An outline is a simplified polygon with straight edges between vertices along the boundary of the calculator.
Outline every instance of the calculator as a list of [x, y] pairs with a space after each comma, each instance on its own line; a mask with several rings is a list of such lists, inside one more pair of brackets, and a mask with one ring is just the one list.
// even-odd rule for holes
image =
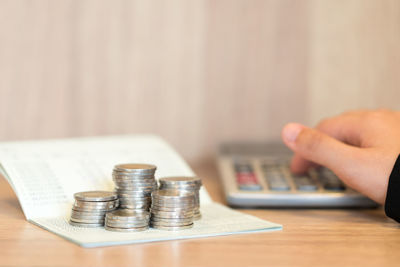
[[286, 208], [371, 208], [378, 207], [377, 203], [348, 187], [331, 171], [325, 167], [311, 169], [307, 173], [300, 175], [295, 175], [290, 172], [289, 165], [292, 153], [284, 144], [276, 142], [274, 143], [227, 143], [220, 145], [217, 160], [219, 170], [228, 204], [235, 207], [244, 207], [249, 208], [253, 207]]

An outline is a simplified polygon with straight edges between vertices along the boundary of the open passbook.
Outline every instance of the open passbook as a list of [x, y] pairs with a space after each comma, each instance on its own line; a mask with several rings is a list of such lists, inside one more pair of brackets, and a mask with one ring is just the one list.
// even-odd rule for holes
[[204, 187], [200, 190], [202, 220], [196, 221], [193, 228], [179, 231], [166, 231], [151, 229], [142, 232], [128, 233], [110, 232], [100, 228], [83, 228], [71, 226], [68, 222], [73, 202], [73, 194], [80, 191], [97, 190], [113, 190], [114, 185], [111, 176], [112, 169], [115, 164], [128, 162], [149, 163], [157, 165], [156, 178], [167, 176], [191, 176], [195, 175], [182, 158], [166, 143], [160, 138], [150, 135], [119, 136], [37, 141], [0, 143], [0, 170], [14, 190], [21, 204], [24, 213], [28, 221], [75, 243], [84, 247], [92, 247], [191, 238], [265, 231], [282, 229], [281, 225], [273, 223], [235, 211], [212, 201]]

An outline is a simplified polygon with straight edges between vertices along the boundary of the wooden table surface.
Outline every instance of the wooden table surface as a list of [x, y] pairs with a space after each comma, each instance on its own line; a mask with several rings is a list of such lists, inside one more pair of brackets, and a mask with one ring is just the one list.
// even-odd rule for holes
[[[186, 266], [325, 266], [400, 266], [400, 225], [385, 217], [382, 209], [370, 210], [243, 210], [243, 212], [257, 216], [264, 219], [283, 224], [283, 230], [274, 232], [160, 242], [88, 249], [82, 248], [55, 235], [27, 222], [24, 217], [17, 199], [11, 188], [4, 179], [0, 177], [0, 266], [7, 266]], [[205, 186], [215, 201], [224, 203], [222, 190], [215, 167], [211, 164], [200, 164], [193, 167], [197, 174], [203, 178]]]

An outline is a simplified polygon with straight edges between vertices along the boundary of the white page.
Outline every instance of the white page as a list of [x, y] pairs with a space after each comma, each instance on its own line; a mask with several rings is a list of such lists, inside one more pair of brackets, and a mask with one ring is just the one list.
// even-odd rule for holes
[[[250, 216], [241, 214], [213, 203], [204, 187], [200, 191], [201, 206], [205, 208], [203, 215], [203, 219], [196, 223], [194, 228], [176, 233], [151, 229], [141, 234], [125, 235], [121, 239], [121, 234], [109, 232], [103, 229], [82, 229], [68, 225], [68, 220], [75, 192], [91, 190], [113, 190], [113, 182], [111, 176], [112, 169], [115, 164], [130, 162], [150, 163], [157, 166], [156, 178], [167, 176], [191, 176], [195, 175], [188, 165], [171, 147], [158, 137], [147, 135], [140, 136], [118, 136], [41, 141], [13, 142], [0, 144], [0, 160], [2, 172], [12, 186], [18, 197], [26, 217], [30, 221], [44, 228], [83, 246], [92, 246], [141, 242], [214, 235], [245, 231], [251, 231], [248, 226], [261, 230], [281, 228], [280, 226], [263, 221]], [[210, 216], [214, 210], [220, 210], [219, 216]], [[241, 218], [246, 218], [243, 225], [239, 224]], [[229, 225], [227, 217], [232, 217]], [[96, 238], [91, 235], [94, 231]]]

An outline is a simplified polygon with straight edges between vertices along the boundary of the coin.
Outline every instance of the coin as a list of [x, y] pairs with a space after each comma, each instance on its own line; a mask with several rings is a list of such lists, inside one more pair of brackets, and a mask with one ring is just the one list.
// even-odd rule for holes
[[173, 218], [171, 219], [178, 218], [190, 218], [194, 216], [194, 214], [193, 212], [189, 213], [178, 213], [174, 212], [156, 211], [152, 211], [151, 214], [152, 217], [165, 218]]
[[194, 197], [194, 193], [192, 192], [186, 191], [172, 190], [169, 189], [165, 190], [156, 190], [152, 192], [152, 195], [153, 199], [161, 199], [159, 198], [168, 199], [175, 199], [184, 200], [191, 199]]
[[160, 190], [173, 190], [186, 191], [190, 191], [194, 193], [194, 209], [196, 212], [195, 217], [194, 215], [194, 220], [197, 220], [201, 218], [200, 209], [199, 211], [200, 203], [200, 198], [199, 191], [202, 185], [201, 179], [197, 177], [164, 177], [159, 179], [160, 187], [159, 185]]
[[185, 212], [192, 209], [178, 207], [173, 207], [157, 206], [153, 204], [152, 205], [151, 207], [152, 213], [155, 213], [159, 211], [168, 212]]
[[148, 227], [149, 223], [148, 221], [140, 222], [134, 222], [136, 223], [128, 222], [121, 222], [111, 221], [107, 221], [107, 225], [108, 227], [119, 228], [135, 228]]
[[94, 224], [88, 223], [80, 223], [74, 222], [70, 220], [69, 223], [70, 224], [74, 226], [89, 228], [96, 228], [101, 227], [105, 224], [99, 223], [92, 223]]
[[76, 223], [80, 223], [95, 224], [104, 224], [104, 218], [100, 219], [101, 220], [97, 219], [91, 219], [75, 218], [71, 217], [70, 220], [71, 221]]
[[114, 166], [114, 170], [133, 173], [154, 173], [157, 167], [155, 165], [147, 164], [146, 164], [127, 163], [123, 164], [119, 164]]
[[152, 223], [158, 223], [167, 225], [176, 224], [183, 224], [185, 225], [193, 223], [193, 219], [192, 217], [186, 218], [164, 218], [152, 217]]
[[107, 211], [90, 211], [92, 212], [85, 211], [81, 211], [73, 209], [72, 210], [71, 215], [80, 216], [105, 216], [105, 215]]
[[139, 212], [128, 210], [117, 210], [107, 214], [105, 222], [106, 227], [111, 228], [108, 230], [119, 231], [129, 231], [125, 229], [130, 229], [130, 231], [134, 231], [144, 230], [148, 228], [150, 215], [149, 212]]
[[91, 215], [85, 216], [78, 215], [74, 214], [71, 214], [71, 219], [79, 219], [94, 220], [104, 220], [104, 215], [98, 216], [99, 215], [93, 216], [89, 216]]
[[148, 226], [144, 227], [134, 228], [118, 228], [110, 227], [106, 225], [105, 224], [104, 228], [109, 231], [124, 232], [135, 232], [144, 231], [148, 229]]
[[157, 166], [149, 164], [143, 164], [127, 163], [125, 164], [121, 164], [115, 165], [112, 174], [115, 185], [116, 191], [120, 200], [120, 208], [134, 210], [142, 209], [143, 210], [149, 210], [151, 203], [151, 192], [158, 188], [158, 184], [154, 177], [154, 174]]
[[102, 201], [108, 201], [115, 200], [119, 197], [114, 192], [104, 191], [87, 191], [83, 192], [79, 192], [74, 194], [74, 197], [76, 200], [93, 202]]
[[155, 225], [151, 224], [151, 228], [152, 227], [156, 229], [172, 231], [188, 229], [193, 227], [193, 222], [192, 224], [184, 226], [171, 226]]
[[201, 179], [197, 177], [164, 177], [159, 179], [160, 184], [169, 185], [180, 185], [178, 186], [186, 185], [190, 186], [194, 185], [197, 186], [201, 186], [202, 184]]
[[107, 211], [112, 210], [118, 207], [119, 203], [119, 201], [118, 200], [105, 202], [88, 202], [77, 200], [74, 202], [73, 209], [80, 211], [98, 211], [102, 210], [103, 211]]

